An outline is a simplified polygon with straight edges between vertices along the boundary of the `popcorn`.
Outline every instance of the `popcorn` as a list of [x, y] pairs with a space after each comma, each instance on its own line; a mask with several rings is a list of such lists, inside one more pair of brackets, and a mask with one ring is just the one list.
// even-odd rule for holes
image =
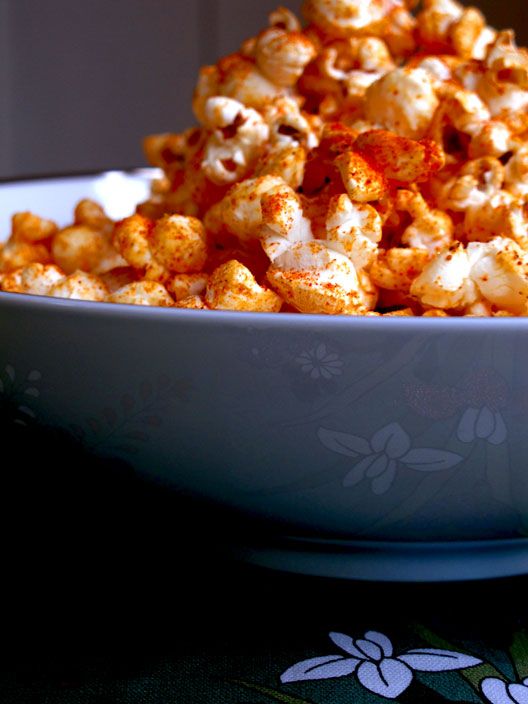
[[282, 300], [276, 293], [259, 285], [249, 270], [239, 262], [234, 259], [217, 268], [209, 278], [205, 295], [205, 302], [210, 309], [225, 310], [263, 312], [278, 312], [282, 305]]
[[505, 181], [504, 188], [514, 195], [524, 199], [528, 196], [528, 145], [517, 150], [513, 155], [506, 165], [504, 172]]
[[300, 311], [306, 313], [343, 314], [352, 313], [362, 309], [362, 304], [359, 281], [353, 264], [346, 256], [334, 251], [322, 242], [315, 241], [306, 243], [297, 243], [276, 257], [268, 272], [268, 280], [278, 291], [285, 301]]
[[439, 249], [443, 249], [453, 243], [454, 225], [452, 220], [448, 214], [440, 210], [429, 207], [421, 194], [410, 191], [400, 190], [397, 195], [396, 208], [407, 212], [413, 218], [413, 222], [402, 232], [401, 243], [412, 248], [424, 249], [432, 253]]
[[468, 245], [468, 253], [471, 264], [471, 277], [483, 297], [491, 304], [517, 315], [522, 314], [526, 311], [528, 300], [528, 254], [511, 240], [504, 237], [495, 237], [488, 243], [476, 242]]
[[[26, 242], [31, 243], [45, 240], [55, 235], [58, 229], [56, 224], [52, 221], [44, 219], [30, 212], [21, 212], [15, 214], [12, 219], [12, 239], [16, 242]], [[81, 207], [81, 202], [78, 207]]]
[[382, 250], [369, 270], [372, 281], [381, 289], [409, 294], [411, 286], [430, 259], [429, 251], [424, 248], [406, 248], [394, 247], [388, 250]]
[[0, 274], [0, 290], [8, 292], [38, 295], [46, 295], [52, 286], [64, 278], [64, 273], [56, 266], [52, 264], [46, 265], [38, 263], [33, 263], [24, 267], [17, 269], [5, 274]]
[[363, 269], [372, 263], [377, 252], [377, 246], [382, 236], [382, 220], [376, 209], [367, 204], [354, 204], [347, 195], [336, 196], [330, 201], [326, 225], [327, 231], [327, 239], [335, 250], [344, 254], [350, 258], [356, 270]]
[[385, 178], [404, 183], [409, 183], [425, 181], [435, 172], [439, 170], [444, 164], [443, 154], [435, 143], [427, 139], [416, 141], [395, 135], [390, 132], [382, 130], [369, 130], [358, 137], [354, 145], [354, 149], [371, 163], [375, 165], [378, 171], [383, 174]]
[[272, 149], [290, 146], [296, 147], [301, 145], [308, 149], [316, 147], [319, 143], [318, 131], [319, 127], [318, 121], [300, 111], [297, 102], [290, 98], [283, 97], [275, 99], [263, 110], [263, 115], [270, 128], [270, 145]]
[[404, 4], [396, 0], [305, 0], [303, 10], [308, 21], [312, 22], [321, 30], [331, 36], [344, 37], [353, 36], [358, 34], [375, 33], [391, 9]]
[[259, 165], [256, 170], [255, 176], [275, 176], [280, 178], [294, 190], [299, 189], [304, 179], [307, 152], [302, 146], [287, 145], [268, 152], [266, 156], [262, 158]]
[[[417, 23], [415, 17], [404, 7], [397, 6], [386, 16], [386, 24], [383, 31], [383, 37], [390, 51], [394, 57], [399, 59], [410, 56], [416, 48], [415, 36]], [[411, 1], [406, 4], [411, 5]]]
[[175, 276], [166, 284], [166, 288], [177, 302], [193, 296], [198, 296], [204, 292], [208, 282], [208, 275], [203, 273], [197, 274], [179, 274]]
[[334, 163], [340, 171], [343, 183], [351, 200], [364, 203], [380, 200], [386, 193], [388, 189], [388, 185], [387, 180], [384, 174], [363, 157], [359, 154], [353, 151], [347, 151], [336, 158]]
[[517, 47], [513, 32], [491, 29], [480, 11], [453, 0], [424, 0], [414, 16], [415, 0], [304, 0], [305, 27], [290, 10], [280, 7], [269, 15], [269, 26], [243, 43], [239, 50], [200, 70], [192, 104], [198, 125], [180, 133], [153, 134], [144, 139], [144, 154], [162, 173], [152, 184], [151, 197], [130, 216], [114, 224], [98, 203], [85, 199], [76, 206], [71, 224], [63, 228], [28, 211], [14, 215], [10, 236], [0, 248], [0, 291], [65, 297], [91, 301], [189, 309], [264, 312], [294, 311], [311, 314], [405, 317], [512, 316], [528, 315], [528, 50]]
[[194, 112], [199, 121], [203, 123], [205, 118], [205, 104], [210, 97], [217, 96], [223, 96], [235, 99], [249, 108], [259, 109], [276, 96], [285, 94], [286, 89], [272, 82], [263, 74], [252, 60], [239, 54], [233, 54], [222, 59], [216, 67], [205, 67], [201, 71], [193, 102]]
[[193, 295], [176, 302], [175, 307], [185, 309], [183, 308], [199, 310], [204, 309], [208, 309], [201, 297], [197, 295]]
[[294, 85], [303, 73], [305, 67], [316, 55], [316, 48], [310, 39], [298, 31], [287, 31], [278, 26], [274, 26], [261, 33], [256, 42], [255, 53], [256, 65], [265, 77], [273, 83], [279, 86], [289, 87]]
[[53, 237], [51, 251], [53, 259], [61, 269], [70, 274], [78, 270], [82, 270], [87, 272], [102, 273], [126, 264], [125, 260], [115, 251], [108, 236], [104, 232], [87, 225], [80, 224], [62, 229]]
[[45, 264], [51, 262], [51, 255], [49, 249], [43, 244], [32, 243], [24, 241], [17, 241], [12, 238], [0, 249], [0, 272], [8, 272], [35, 262]]
[[77, 300], [101, 302], [106, 301], [108, 296], [108, 290], [99, 277], [82, 271], [78, 271], [60, 280], [56, 283], [48, 290], [47, 295], [57, 297]]
[[461, 4], [452, 0], [425, 0], [423, 11], [418, 14], [417, 20], [419, 41], [427, 51], [448, 53], [452, 51], [464, 59], [481, 59], [485, 57], [487, 48], [494, 40], [496, 33], [492, 28], [487, 27], [485, 19], [481, 12], [473, 7], [464, 8]]
[[470, 276], [471, 266], [470, 258], [461, 243], [455, 243], [451, 247], [436, 255], [424, 268], [420, 274], [412, 283], [410, 293], [424, 305], [444, 309], [449, 309], [465, 307], [475, 302], [478, 297], [476, 287]]
[[145, 280], [131, 283], [124, 286], [108, 296], [108, 301], [112, 303], [127, 304], [146, 306], [169, 307], [173, 306], [174, 302], [165, 287], [161, 284], [153, 281]]
[[224, 199], [208, 212], [205, 219], [205, 227], [214, 235], [225, 231], [239, 238], [242, 242], [252, 239], [259, 239], [266, 236], [278, 235], [292, 241], [311, 239], [310, 223], [303, 215], [299, 197], [281, 178], [270, 176], [263, 176], [244, 181], [234, 186]]
[[508, 31], [499, 33], [487, 54], [482, 69], [482, 73], [477, 85], [477, 89], [480, 96], [486, 103], [493, 117], [499, 117], [509, 112], [524, 111], [528, 105], [528, 51], [516, 47], [513, 32]]
[[387, 129], [396, 132], [401, 136], [416, 139], [424, 137], [431, 123], [434, 114], [440, 103], [434, 89], [434, 83], [430, 73], [420, 68], [397, 68], [383, 76], [368, 88], [365, 98], [365, 117], [372, 122], [377, 122]]
[[269, 136], [269, 129], [260, 114], [252, 109], [246, 109], [244, 105], [233, 99], [221, 97], [212, 97], [207, 100], [204, 110], [204, 125], [213, 132], [205, 144], [204, 158], [202, 162], [202, 167], [206, 176], [214, 183], [220, 185], [233, 183], [241, 179], [247, 172], [268, 140]]
[[155, 224], [140, 215], [134, 215], [117, 224], [114, 234], [114, 243], [126, 261], [134, 268], [146, 270], [147, 277], [151, 279], [164, 279], [172, 273], [187, 273], [199, 271], [205, 263], [207, 255], [207, 245], [205, 239], [205, 231], [201, 222], [194, 217], [177, 215], [166, 215], [158, 220]]

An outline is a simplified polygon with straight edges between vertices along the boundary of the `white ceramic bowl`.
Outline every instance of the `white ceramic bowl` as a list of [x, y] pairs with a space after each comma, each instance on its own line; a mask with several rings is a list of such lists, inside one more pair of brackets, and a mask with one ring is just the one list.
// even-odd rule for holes
[[[259, 564], [312, 574], [373, 579], [439, 580], [503, 576], [528, 572], [528, 365], [528, 321], [524, 319], [479, 319], [363, 318], [217, 312], [118, 306], [0, 293], [0, 402], [9, 403], [15, 417], [33, 416], [40, 422], [69, 430], [95, 453], [126, 458], [141, 474], [267, 522], [266, 540], [237, 546], [238, 553]], [[0, 184], [0, 224], [5, 235], [11, 213], [27, 208], [66, 224], [79, 197], [95, 197], [116, 217], [124, 217], [146, 196], [150, 171]]]

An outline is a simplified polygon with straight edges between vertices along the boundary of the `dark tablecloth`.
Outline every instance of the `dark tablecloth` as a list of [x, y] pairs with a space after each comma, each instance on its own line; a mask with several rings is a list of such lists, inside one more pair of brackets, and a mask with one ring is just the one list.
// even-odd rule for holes
[[0, 704], [264, 704], [272, 701], [293, 704], [366, 704], [380, 702], [486, 702], [511, 704], [528, 702], [528, 621], [528, 578], [446, 584], [378, 584], [329, 580], [269, 572], [235, 562], [224, 553], [222, 542], [241, 527], [224, 513], [140, 480], [125, 463], [95, 460], [81, 451], [70, 438], [42, 428], [14, 425], [4, 418], [0, 427], [2, 482], [0, 497], [1, 535]]

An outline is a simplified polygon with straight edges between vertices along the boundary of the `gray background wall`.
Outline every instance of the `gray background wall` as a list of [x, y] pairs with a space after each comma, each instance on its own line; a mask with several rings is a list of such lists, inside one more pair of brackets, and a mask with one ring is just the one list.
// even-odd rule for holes
[[[235, 50], [242, 40], [265, 26], [267, 13], [282, 3], [298, 13], [302, 0], [100, 0], [0, 0], [0, 176], [134, 166], [144, 163], [140, 145], [142, 136], [151, 132], [178, 131], [194, 123], [189, 103], [199, 67]], [[479, 5], [497, 26], [521, 28], [519, 38], [528, 43], [525, 0], [483, 0]]]

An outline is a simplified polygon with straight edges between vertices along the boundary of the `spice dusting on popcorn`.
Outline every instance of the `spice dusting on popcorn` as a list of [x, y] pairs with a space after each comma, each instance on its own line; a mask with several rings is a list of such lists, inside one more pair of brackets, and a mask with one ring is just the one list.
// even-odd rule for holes
[[114, 224], [92, 200], [78, 203], [71, 226], [63, 228], [28, 211], [14, 215], [11, 236], [0, 248], [0, 291], [97, 301], [206, 310], [435, 317], [528, 315], [528, 50], [516, 47], [514, 32], [491, 29], [480, 11], [451, 0], [424, 0], [418, 13], [412, 0], [304, 0], [305, 25], [283, 6], [270, 14], [269, 25], [232, 54], [200, 71], [192, 105], [199, 125], [179, 134], [151, 135], [144, 140], [145, 155], [164, 175], [152, 184], [151, 196], [132, 216]]

